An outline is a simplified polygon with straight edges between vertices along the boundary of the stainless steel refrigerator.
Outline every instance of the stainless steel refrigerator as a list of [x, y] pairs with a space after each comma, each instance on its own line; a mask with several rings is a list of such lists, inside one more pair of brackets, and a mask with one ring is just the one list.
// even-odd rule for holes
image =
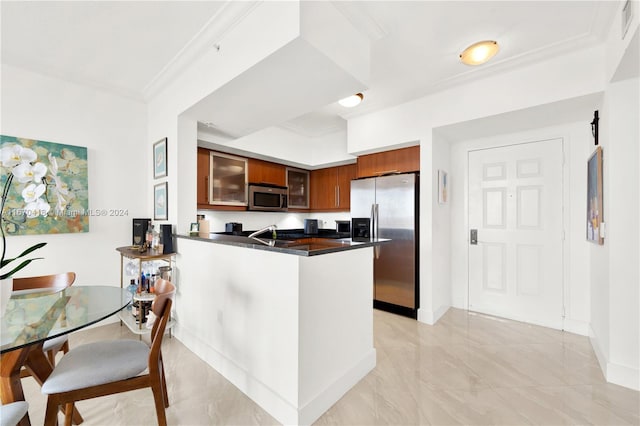
[[392, 240], [374, 248], [374, 307], [380, 309], [415, 318], [419, 307], [419, 270], [418, 263], [419, 243], [418, 239], [419, 207], [419, 173], [409, 173], [360, 179], [351, 181], [351, 218], [369, 218], [371, 237]]

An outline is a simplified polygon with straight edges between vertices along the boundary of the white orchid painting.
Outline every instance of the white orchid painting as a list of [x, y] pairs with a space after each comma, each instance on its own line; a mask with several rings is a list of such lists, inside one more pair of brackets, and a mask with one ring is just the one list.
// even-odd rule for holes
[[3, 204], [0, 218], [0, 222], [5, 235], [18, 235], [87, 232], [89, 228], [88, 201], [88, 173], [87, 148], [36, 140], [0, 135], [0, 186], [3, 190]]

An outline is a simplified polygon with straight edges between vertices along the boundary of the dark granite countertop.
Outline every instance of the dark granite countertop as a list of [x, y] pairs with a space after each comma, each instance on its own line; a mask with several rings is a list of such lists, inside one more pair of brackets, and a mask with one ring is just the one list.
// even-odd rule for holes
[[[249, 238], [244, 235], [234, 235], [230, 233], [211, 233], [208, 238], [195, 235], [176, 235], [177, 238], [181, 238], [226, 245], [291, 254], [302, 256], [312, 256], [374, 246], [390, 240], [385, 239], [358, 241], [354, 241], [349, 237], [343, 237], [334, 231], [332, 233], [304, 234], [303, 230], [277, 230], [277, 237], [274, 241], [270, 236], [270, 231], [261, 235], [266, 238]], [[242, 234], [247, 234], [251, 232], [243, 232]], [[289, 231], [301, 231], [299, 232], [287, 232]]]
[[[334, 229], [318, 229], [318, 232], [314, 234], [306, 234], [303, 228], [299, 228], [297, 229], [276, 229], [277, 239], [289, 239], [287, 240], [306, 238], [328, 238], [333, 239], [350, 238], [350, 232], [343, 233], [339, 233]], [[218, 232], [214, 234], [222, 235], [247, 236], [255, 231], [248, 230], [250, 231], [230, 232]], [[272, 231], [264, 231], [265, 232], [258, 237], [271, 238]]]

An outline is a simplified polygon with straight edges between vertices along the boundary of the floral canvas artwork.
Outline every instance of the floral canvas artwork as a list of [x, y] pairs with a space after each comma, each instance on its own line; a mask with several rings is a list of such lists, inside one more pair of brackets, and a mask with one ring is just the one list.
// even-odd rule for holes
[[3, 190], [2, 227], [6, 235], [20, 235], [89, 232], [89, 228], [87, 148], [44, 141], [0, 135], [0, 186]]

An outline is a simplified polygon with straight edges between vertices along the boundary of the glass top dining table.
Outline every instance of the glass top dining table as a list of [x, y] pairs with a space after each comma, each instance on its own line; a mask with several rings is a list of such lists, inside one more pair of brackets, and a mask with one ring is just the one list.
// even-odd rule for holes
[[17, 291], [13, 292], [7, 306], [5, 314], [1, 319], [0, 338], [0, 354], [72, 332], [98, 322], [115, 314], [128, 305], [131, 299], [130, 293], [120, 287], [98, 286], [74, 286], [61, 289], [40, 289]]
[[[0, 379], [0, 398], [3, 404], [25, 399], [20, 378], [20, 370], [24, 365], [38, 383], [43, 383], [51, 373], [53, 369], [42, 349], [45, 340], [64, 335], [96, 323], [115, 314], [127, 306], [131, 300], [131, 293], [119, 287], [101, 286], [74, 286], [61, 289], [40, 289], [17, 291], [13, 292], [0, 323], [0, 350], [1, 358]], [[74, 407], [73, 424], [82, 424], [82, 418]], [[30, 425], [28, 415], [18, 424]]]

